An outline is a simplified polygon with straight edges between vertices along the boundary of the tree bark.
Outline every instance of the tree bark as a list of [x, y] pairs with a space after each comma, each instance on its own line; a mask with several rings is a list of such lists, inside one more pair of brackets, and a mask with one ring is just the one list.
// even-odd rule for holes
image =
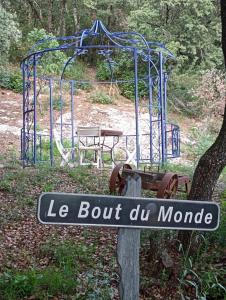
[[48, 3], [48, 31], [49, 33], [52, 32], [53, 18], [53, 0], [49, 0]]
[[40, 7], [39, 6], [39, 10], [36, 8], [34, 2], [31, 0], [27, 0], [27, 2], [29, 5], [32, 11], [34, 18], [34, 19], [37, 18], [40, 22], [41, 26], [44, 27], [43, 17], [42, 15], [42, 11]]
[[61, 0], [60, 5], [60, 24], [59, 33], [61, 36], [65, 36], [66, 34], [66, 25], [65, 21], [66, 7], [67, 0]]
[[77, 5], [77, 1], [75, 0], [73, 4], [73, 11], [74, 27], [74, 32], [78, 32], [79, 30], [79, 26], [80, 28], [79, 23], [79, 19]]
[[[212, 146], [208, 149], [200, 159], [194, 173], [191, 189], [187, 199], [194, 200], [199, 200], [204, 201], [211, 200], [213, 192], [215, 188], [217, 182], [222, 171], [226, 165], [226, 103], [225, 105], [223, 120], [222, 126], [218, 135], [215, 141]], [[226, 0], [221, 0], [221, 11], [222, 33], [222, 50], [223, 50], [225, 69], [226, 67]], [[181, 231], [183, 232], [179, 232], [179, 238], [185, 248], [187, 248], [190, 242], [191, 232], [185, 232]]]

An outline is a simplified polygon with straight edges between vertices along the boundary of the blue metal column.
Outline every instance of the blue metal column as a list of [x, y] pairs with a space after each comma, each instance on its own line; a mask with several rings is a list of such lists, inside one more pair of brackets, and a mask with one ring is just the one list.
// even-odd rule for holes
[[52, 167], [54, 162], [53, 151], [53, 107], [52, 90], [52, 79], [49, 79], [49, 93], [50, 101], [49, 99], [50, 107], [50, 163]]
[[139, 120], [139, 103], [138, 86], [138, 76], [137, 59], [137, 49], [135, 48], [133, 53], [134, 55], [134, 85], [135, 103], [135, 110], [136, 128], [136, 158], [137, 168], [139, 168], [140, 152], [140, 145]]
[[26, 94], [25, 87], [25, 62], [23, 62], [22, 67], [23, 84], [23, 127], [21, 133], [21, 157], [23, 165], [23, 169], [25, 166], [25, 156], [26, 158], [25, 151], [25, 144], [26, 140], [25, 135], [25, 103], [26, 99], [25, 92]]
[[161, 149], [162, 163], [163, 165], [166, 161], [165, 144], [165, 128], [164, 111], [164, 105], [163, 88], [163, 57], [162, 52], [159, 52], [160, 71], [160, 75], [159, 90], [160, 96], [161, 114]]
[[36, 62], [36, 57], [34, 54], [33, 63], [33, 94], [34, 92], [33, 98], [34, 116], [33, 122], [34, 120], [33, 129], [33, 138], [34, 136], [33, 145], [33, 163], [36, 164], [37, 158], [37, 149], [36, 140], [37, 118], [36, 108], [37, 104], [36, 84], [36, 77], [37, 73]]
[[62, 79], [60, 79], [60, 132], [61, 142], [63, 145], [63, 135], [62, 130], [63, 116], [62, 118], [63, 112], [63, 105], [62, 90]]
[[164, 110], [163, 114], [164, 116], [165, 132], [165, 158], [167, 161], [167, 155], [168, 151], [167, 146], [167, 84], [168, 76], [166, 72], [164, 72], [164, 104], [163, 106]]
[[72, 149], [73, 149], [72, 154], [72, 159], [74, 162], [74, 145], [75, 147], [74, 138], [74, 94], [75, 82], [73, 80], [70, 82], [71, 86], [71, 133]]
[[153, 110], [153, 83], [152, 81], [150, 69], [151, 69], [151, 63], [150, 58], [151, 60], [151, 54], [149, 49], [148, 56], [148, 77], [149, 95], [149, 118], [150, 134], [149, 139], [150, 137], [150, 143], [149, 147], [150, 147], [149, 151], [150, 155], [150, 162], [152, 162], [153, 158], [153, 126], [152, 122]]

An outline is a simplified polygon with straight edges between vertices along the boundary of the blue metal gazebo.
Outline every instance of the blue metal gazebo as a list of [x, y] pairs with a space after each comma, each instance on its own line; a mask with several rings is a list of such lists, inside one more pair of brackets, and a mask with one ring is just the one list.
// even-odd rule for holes
[[[171, 52], [165, 48], [163, 44], [147, 41], [141, 34], [134, 32], [109, 32], [100, 20], [96, 20], [91, 28], [83, 30], [71, 36], [54, 38], [48, 37], [40, 41], [32, 47], [29, 53], [23, 60], [21, 64], [23, 75], [23, 127], [21, 131], [21, 156], [24, 166], [44, 162], [54, 163], [55, 148], [53, 130], [58, 126], [62, 142], [63, 144], [65, 139], [65, 131], [72, 149], [76, 144], [76, 128], [77, 118], [75, 112], [76, 105], [75, 96], [80, 85], [89, 83], [89, 79], [67, 79], [66, 72], [68, 68], [76, 68], [77, 61], [89, 62], [90, 58], [94, 57], [97, 63], [103, 62], [109, 70], [109, 80], [97, 80], [96, 83], [122, 86], [128, 84], [133, 86], [134, 111], [135, 133], [121, 137], [126, 146], [133, 140], [135, 147], [135, 159], [138, 168], [141, 163], [152, 163], [163, 164], [170, 158], [178, 157], [180, 153], [179, 129], [178, 125], [167, 123], [167, 82], [168, 78], [167, 67], [174, 58]], [[61, 73], [57, 76], [51, 76], [45, 73], [44, 67], [47, 60], [55, 59], [52, 54], [57, 52], [62, 53], [65, 58]], [[118, 72], [122, 58], [128, 63], [130, 70], [130, 78], [124, 78], [122, 72]], [[57, 47], [46, 48], [41, 45], [53, 40], [57, 41]], [[69, 121], [63, 118], [65, 103], [70, 116]], [[76, 160], [76, 154], [72, 153], [71, 160]], [[57, 112], [55, 101], [57, 96], [58, 102]], [[126, 161], [126, 157], [120, 159]], [[45, 103], [44, 108], [41, 103]]]

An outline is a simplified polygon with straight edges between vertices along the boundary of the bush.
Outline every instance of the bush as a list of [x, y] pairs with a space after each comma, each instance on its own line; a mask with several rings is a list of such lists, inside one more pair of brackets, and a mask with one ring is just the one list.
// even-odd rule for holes
[[111, 73], [109, 69], [109, 67], [107, 63], [103, 61], [102, 61], [97, 64], [96, 72], [96, 76], [98, 80], [110, 80], [111, 78]]
[[22, 93], [23, 89], [22, 75], [21, 74], [19, 71], [15, 71], [8, 69], [7, 71], [4, 67], [0, 68], [0, 87], [7, 89], [9, 89], [17, 92]]
[[65, 101], [64, 103], [62, 99], [61, 101], [61, 97], [54, 96], [52, 99], [52, 101], [53, 109], [57, 111], [61, 111], [61, 107], [62, 108], [62, 110], [65, 105]]
[[214, 69], [203, 72], [198, 72], [193, 70], [184, 74], [180, 74], [176, 72], [172, 74], [172, 76], [169, 81], [168, 96], [170, 108], [180, 112], [184, 113], [189, 116], [199, 117], [206, 117], [210, 122], [215, 123], [219, 119], [219, 115], [223, 114], [223, 112], [225, 101], [225, 75], [221, 71]]
[[84, 90], [89, 91], [92, 89], [92, 84], [89, 82], [87, 77], [86, 76], [87, 72], [87, 68], [84, 62], [80, 61], [76, 59], [76, 63], [72, 63], [67, 66], [63, 76], [65, 79], [74, 80], [76, 81], [76, 89], [80, 89]]
[[17, 92], [22, 93], [23, 89], [23, 85], [22, 78], [21, 74], [19, 72], [14, 74], [11, 73], [10, 78], [10, 89], [11, 89]]
[[179, 112], [184, 113], [189, 116], [199, 116], [200, 114], [201, 105], [197, 96], [193, 93], [193, 89], [197, 87], [200, 81], [200, 74], [193, 72], [188, 72], [184, 74], [179, 74], [181, 73], [174, 72], [170, 78], [169, 77], [168, 94], [169, 106], [170, 108]]
[[107, 94], [106, 94], [102, 92], [97, 92], [93, 93], [90, 97], [90, 99], [93, 103], [106, 104], [112, 104], [114, 102], [112, 97]]
[[74, 63], [69, 64], [66, 68], [65, 72], [64, 73], [64, 78], [74, 80], [81, 80], [85, 79], [86, 69], [86, 67], [84, 63], [80, 61], [76, 60], [76, 62]]
[[10, 48], [12, 43], [18, 42], [21, 37], [21, 33], [19, 29], [19, 25], [16, 21], [16, 15], [6, 11], [0, 4], [0, 64], [2, 64], [8, 59]]
[[[57, 75], [61, 74], [62, 70], [63, 70], [64, 64], [67, 60], [67, 57], [63, 52], [59, 51], [49, 51], [51, 52], [46, 52], [40, 60], [38, 64], [38, 69], [40, 73], [44, 73], [46, 75], [55, 74], [53, 75], [59, 74]], [[56, 40], [54, 35], [50, 33], [46, 34], [48, 33], [43, 29], [39, 29], [35, 28], [29, 33], [28, 32], [27, 39], [28, 47], [31, 48], [31, 52], [33, 53], [37, 51], [43, 50], [47, 48], [57, 48], [59, 45], [58, 41]]]
[[226, 88], [225, 87], [225, 74], [219, 70], [213, 69], [211, 70], [207, 70], [202, 76], [199, 84], [195, 89], [194, 87], [192, 91], [196, 98], [197, 96], [200, 102], [202, 113], [207, 116], [211, 119], [214, 118], [214, 119], [219, 118], [219, 115], [223, 115], [224, 111], [225, 99]]
[[191, 133], [189, 137], [189, 140], [192, 141], [185, 145], [185, 149], [188, 158], [196, 163], [199, 160], [203, 153], [205, 153], [208, 148], [212, 145], [215, 139], [215, 135], [209, 132], [208, 129], [198, 128], [193, 128]]

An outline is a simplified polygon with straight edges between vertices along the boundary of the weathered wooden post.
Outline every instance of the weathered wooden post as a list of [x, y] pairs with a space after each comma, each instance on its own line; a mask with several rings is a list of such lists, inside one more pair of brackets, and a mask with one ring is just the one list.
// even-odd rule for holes
[[[117, 258], [119, 266], [120, 283], [119, 287], [120, 299], [123, 300], [139, 300], [139, 260], [140, 238], [140, 229], [126, 228], [120, 228], [118, 232], [117, 254]], [[135, 174], [132, 176], [127, 178], [127, 183], [126, 187], [125, 196], [132, 197], [141, 197], [141, 179], [139, 175]]]

